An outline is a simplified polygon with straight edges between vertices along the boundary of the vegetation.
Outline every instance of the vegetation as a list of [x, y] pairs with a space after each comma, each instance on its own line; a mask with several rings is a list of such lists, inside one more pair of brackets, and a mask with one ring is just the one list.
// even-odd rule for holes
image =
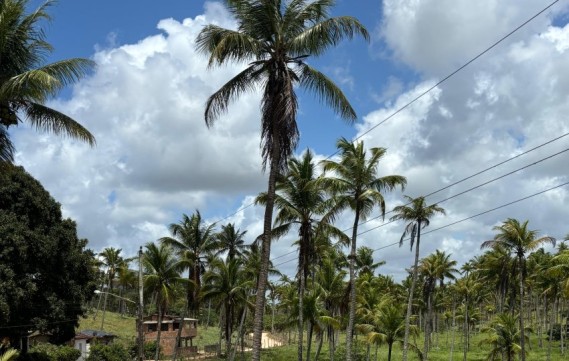
[[[399, 282], [381, 272], [381, 262], [373, 248], [358, 246], [358, 227], [373, 216], [384, 218], [387, 208], [386, 193], [405, 188], [408, 179], [399, 175], [382, 175], [380, 165], [388, 150], [341, 138], [337, 143], [338, 157], [317, 163], [309, 149], [299, 157], [293, 156], [299, 136], [296, 124], [297, 103], [295, 87], [299, 86], [313, 92], [342, 117], [354, 121], [355, 113], [339, 87], [305, 61], [310, 56], [319, 56], [345, 38], [369, 37], [364, 27], [353, 17], [329, 17], [334, 0], [226, 0], [226, 5], [237, 21], [237, 30], [224, 29], [208, 24], [197, 38], [198, 49], [209, 55], [211, 66], [220, 66], [230, 61], [247, 62], [248, 66], [209, 98], [204, 115], [210, 127], [237, 96], [260, 87], [263, 165], [269, 166], [268, 189], [257, 196], [256, 203], [265, 206], [263, 233], [249, 244], [246, 231], [233, 224], [208, 223], [197, 209], [169, 226], [169, 234], [145, 245], [142, 262], [145, 315], [157, 314], [157, 339], [145, 345], [146, 358], [161, 359], [162, 321], [165, 315], [192, 316], [199, 320], [198, 346], [216, 345], [217, 357], [228, 360], [253, 359], [314, 361], [399, 359], [444, 360], [461, 357], [465, 360], [566, 359], [569, 307], [569, 247], [549, 236], [539, 237], [526, 220], [507, 219], [494, 228], [494, 239], [480, 242], [482, 253], [460, 266], [449, 253], [439, 250], [420, 258], [421, 234], [434, 218], [445, 214], [444, 209], [420, 196], [403, 198], [405, 203], [393, 207], [391, 222], [403, 221], [400, 246], [408, 240], [414, 255], [406, 278]], [[25, 120], [40, 128], [94, 142], [92, 136], [76, 122], [42, 104], [64, 85], [81, 78], [92, 64], [78, 58], [43, 66], [44, 55], [51, 50], [37, 27], [51, 1], [29, 16], [23, 15], [25, 0], [0, 3], [0, 40], [0, 73], [0, 162], [5, 166], [0, 173], [0, 323], [2, 360], [17, 357], [10, 349], [32, 330], [48, 333], [56, 344], [69, 340], [77, 330], [102, 328], [119, 336], [116, 344], [93, 346], [88, 360], [106, 361], [131, 359], [136, 332], [135, 315], [139, 284], [132, 257], [111, 246], [96, 254], [85, 249], [88, 241], [77, 239], [75, 222], [62, 218], [60, 207], [39, 184], [21, 168], [12, 167], [13, 150], [6, 129]], [[292, 233], [298, 252], [298, 270], [293, 277], [284, 276], [269, 260], [271, 242]], [[77, 359], [77, 351], [45, 344], [19, 359]], [[270, 340], [280, 348], [261, 351], [262, 328], [271, 330]], [[338, 229], [337, 219], [353, 211], [353, 226], [347, 230]], [[79, 322], [89, 305], [94, 312]], [[100, 288], [99, 297], [92, 300], [95, 289]], [[176, 342], [175, 360], [182, 342]]]
[[10, 167], [0, 173], [0, 323], [3, 328], [2, 334], [12, 339], [12, 344], [19, 345], [19, 339], [33, 329], [50, 333], [54, 341], [67, 341], [74, 335], [79, 317], [84, 314], [84, 306], [92, 298], [95, 287], [95, 273], [93, 267], [93, 254], [85, 249], [88, 241], [77, 237], [76, 226], [73, 221], [62, 217], [60, 206], [41, 185], [20, 167]]
[[85, 76], [95, 66], [91, 60], [77, 58], [59, 61], [46, 65], [47, 56], [53, 51], [52, 47], [45, 39], [45, 34], [40, 23], [49, 19], [48, 9], [55, 1], [47, 1], [34, 12], [26, 14], [27, 0], [3, 0], [0, 5], [0, 59], [2, 59], [0, 69], [0, 162], [12, 162], [14, 154], [14, 148], [8, 133], [8, 128], [26, 122], [37, 129], [68, 136], [94, 145], [95, 139], [91, 133], [75, 120], [66, 115], [46, 106], [45, 102], [60, 91], [64, 87], [75, 82]]
[[[302, 0], [288, 1], [228, 0], [224, 2], [239, 24], [237, 30], [225, 29], [213, 24], [205, 27], [196, 38], [197, 48], [210, 56], [208, 64], [218, 66], [233, 61], [249, 63], [248, 67], [224, 85], [208, 99], [205, 112], [206, 125], [211, 126], [221, 113], [226, 111], [230, 102], [242, 94], [258, 87], [262, 88], [261, 115], [263, 165], [270, 168], [266, 198], [261, 253], [261, 266], [257, 285], [254, 320], [253, 360], [259, 361], [269, 265], [273, 211], [275, 200], [275, 186], [279, 173], [286, 170], [288, 161], [296, 147], [299, 136], [296, 120], [298, 104], [294, 86], [300, 86], [316, 94], [318, 98], [324, 101], [343, 118], [352, 121], [356, 118], [356, 113], [341, 90], [327, 77], [306, 62], [307, 57], [321, 55], [329, 48], [338, 44], [341, 40], [359, 35], [368, 40], [367, 30], [354, 18], [345, 16], [330, 18], [329, 13], [335, 1], [310, 1]], [[302, 351], [299, 347], [299, 357], [302, 358]]]

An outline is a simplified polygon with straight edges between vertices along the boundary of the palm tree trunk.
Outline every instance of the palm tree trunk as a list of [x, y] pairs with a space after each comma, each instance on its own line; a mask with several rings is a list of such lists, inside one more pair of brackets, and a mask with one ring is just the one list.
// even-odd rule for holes
[[449, 361], [453, 361], [453, 354], [455, 342], [456, 330], [456, 303], [453, 298], [453, 302], [452, 321], [452, 338], [450, 352]]
[[231, 311], [231, 307], [229, 303], [227, 301], [225, 308], [226, 317], [225, 324], [225, 330], [226, 350], [225, 357], [228, 359], [231, 351], [231, 335], [232, 337], [231, 322], [232, 318]]
[[181, 338], [181, 334], [184, 327], [184, 323], [186, 315], [188, 311], [188, 305], [187, 303], [184, 309], [180, 322], [178, 331], [176, 337], [172, 359], [172, 361], [176, 361], [179, 349], [180, 342]]
[[314, 328], [311, 322], [309, 322], [308, 325], [307, 345], [307, 356], [306, 360], [309, 361], [310, 361], [311, 355], [311, 348], [312, 344], [313, 330]]
[[160, 349], [161, 349], [160, 345], [161, 337], [162, 317], [162, 307], [161, 303], [162, 303], [160, 299], [158, 299], [157, 308], [158, 306], [158, 316], [157, 331], [156, 348], [155, 357], [155, 361], [158, 361], [160, 356]]
[[[247, 311], [247, 305], [244, 305], [244, 308], [242, 312], [241, 319], [239, 326], [238, 333], [238, 337], [237, 344], [239, 339], [243, 339], [244, 328], [243, 328], [246, 317]], [[234, 347], [230, 358], [229, 361], [234, 361], [237, 348], [238, 347]], [[243, 352], [243, 347], [242, 350]]]
[[273, 146], [270, 163], [270, 167], [268, 183], [267, 199], [265, 208], [261, 254], [261, 268], [259, 272], [259, 276], [256, 295], [254, 320], [253, 325], [253, 338], [252, 361], [260, 361], [261, 344], [263, 327], [263, 320], [265, 301], [265, 294], [268, 276], [268, 270], [270, 259], [270, 255], [272, 222], [275, 194], [275, 185], [278, 172], [278, 168], [280, 161], [280, 146], [278, 135], [273, 137]]
[[330, 361], [334, 361], [335, 344], [334, 342], [335, 336], [335, 332], [330, 326], [329, 333], [329, 347]]
[[549, 331], [548, 344], [547, 357], [547, 361], [551, 361], [551, 353], [553, 337], [553, 330], [555, 322], [556, 307], [555, 307], [557, 300], [554, 301], [554, 305], [552, 308], [550, 316], [550, 324]]
[[348, 324], [346, 334], [346, 361], [352, 361], [352, 350], [353, 336], [355, 321], [356, 298], [355, 277], [355, 268], [356, 250], [357, 232], [360, 214], [360, 205], [358, 201], [355, 210], [355, 217], [352, 230], [351, 249], [349, 260], [349, 278], [350, 286], [349, 309], [349, 313]]
[[392, 353], [392, 348], [393, 344], [391, 343], [389, 343], [388, 346], [388, 361], [391, 361]]
[[314, 361], [318, 361], [319, 357], [323, 344], [324, 335], [324, 331], [321, 331], [320, 334], [319, 341], [317, 349], [315, 356]]
[[463, 324], [464, 334], [464, 338], [463, 357], [463, 361], [467, 361], [467, 357], [469, 338], [469, 313], [468, 315], [469, 307], [469, 299], [467, 294], [466, 298], [465, 309], [464, 326]]
[[520, 336], [520, 344], [521, 350], [520, 357], [520, 361], [525, 361], [525, 334], [523, 316], [524, 312], [523, 303], [524, 294], [523, 281], [523, 256], [518, 256], [520, 274], [519, 275], [519, 284], [520, 310], [519, 314]]
[[431, 293], [432, 295], [431, 291], [427, 297], [427, 313], [425, 319], [425, 325], [424, 329], [425, 333], [424, 338], [424, 346], [423, 357], [423, 361], [427, 361], [428, 359], [429, 344], [430, 330], [430, 321], [431, 299]]
[[410, 321], [412, 313], [412, 309], [413, 297], [417, 281], [418, 274], [419, 252], [421, 228], [421, 223], [422, 222], [418, 221], [417, 234], [417, 240], [415, 246], [415, 258], [414, 262], [412, 282], [408, 300], [407, 310], [405, 322], [405, 329], [402, 360], [407, 361], [408, 357], [408, 353], [410, 330]]
[[298, 289], [299, 301], [298, 328], [298, 348], [297, 353], [298, 361], [303, 361], [303, 331], [304, 327], [303, 322], [303, 305], [305, 282], [305, 278], [303, 273], [304, 267], [304, 259], [301, 253], [299, 263], [299, 291]]

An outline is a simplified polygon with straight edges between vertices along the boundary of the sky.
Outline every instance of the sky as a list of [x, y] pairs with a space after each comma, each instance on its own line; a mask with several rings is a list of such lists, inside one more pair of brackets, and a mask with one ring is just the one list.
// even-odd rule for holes
[[[363, 140], [366, 147], [386, 147], [388, 155], [381, 161], [379, 175], [399, 174], [408, 178], [406, 190], [385, 194], [388, 221], [393, 207], [404, 203], [403, 195], [418, 197], [449, 187], [426, 198], [429, 203], [440, 202], [447, 215], [434, 217], [421, 242], [421, 257], [440, 249], [449, 253], [461, 264], [480, 253], [480, 243], [493, 237], [493, 228], [508, 218], [525, 220], [541, 234], [561, 238], [569, 233], [569, 186], [565, 185], [499, 209], [489, 210], [569, 182], [569, 135], [458, 184], [454, 183], [569, 132], [569, 1], [562, 0], [442, 84], [437, 83], [551, 3], [543, 0], [338, 0], [332, 15], [355, 15], [372, 34], [369, 44], [360, 39], [347, 41], [318, 58], [308, 58], [309, 63], [326, 73], [341, 87], [359, 115], [355, 124], [346, 123], [309, 93], [298, 89], [300, 107], [298, 122], [301, 135], [297, 156], [310, 147], [319, 160], [333, 156], [339, 137]], [[195, 51], [194, 40], [204, 25], [212, 23], [233, 29], [236, 24], [221, 2], [192, 0], [140, 1], [89, 1], [61, 0], [49, 9], [54, 19], [45, 26], [48, 41], [55, 47], [49, 61], [75, 57], [91, 58], [99, 65], [91, 74], [50, 101], [49, 105], [77, 119], [97, 137], [96, 147], [22, 127], [10, 131], [17, 150], [16, 163], [25, 167], [61, 204], [64, 215], [77, 221], [79, 236], [89, 239], [89, 247], [98, 252], [108, 246], [122, 248], [124, 255], [133, 255], [140, 246], [169, 234], [167, 226], [198, 210], [208, 222], [233, 223], [246, 232], [249, 243], [262, 233], [263, 208], [249, 206], [256, 195], [266, 189], [266, 175], [261, 170], [259, 93], [244, 94], [209, 130], [205, 125], [203, 115], [205, 99], [246, 65], [232, 64], [216, 69], [207, 69], [207, 58]], [[407, 245], [396, 246], [406, 225], [400, 222], [383, 223], [378, 210], [360, 228], [359, 244], [375, 249], [375, 260], [388, 261], [379, 271], [401, 280], [414, 258]], [[292, 276], [296, 265], [292, 234], [272, 244], [272, 260], [279, 269]], [[354, 214], [347, 212], [339, 217], [337, 226], [350, 232]], [[428, 90], [426, 94], [401, 111], [397, 111]], [[30, 10], [42, 2], [30, 0]]]

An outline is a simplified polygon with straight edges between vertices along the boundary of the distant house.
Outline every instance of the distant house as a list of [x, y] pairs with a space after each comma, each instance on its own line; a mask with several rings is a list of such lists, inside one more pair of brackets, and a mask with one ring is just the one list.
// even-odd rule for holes
[[116, 335], [99, 330], [83, 330], [75, 335], [72, 341], [73, 343], [73, 347], [77, 349], [81, 352], [81, 356], [76, 361], [84, 361], [89, 355], [90, 348], [92, 344], [96, 343], [105, 345], [111, 343], [116, 337]]
[[[178, 334], [178, 330], [182, 327], [179, 345], [179, 356], [193, 354], [197, 353], [197, 346], [193, 346], [193, 340], [197, 335], [197, 319], [188, 318], [184, 318], [182, 323], [182, 317], [164, 315], [161, 326], [161, 337], [160, 344], [163, 354], [167, 356], [173, 355], [176, 344], [176, 339]], [[145, 342], [156, 341], [158, 332], [158, 317], [156, 314], [149, 316], [143, 318], [143, 330]]]

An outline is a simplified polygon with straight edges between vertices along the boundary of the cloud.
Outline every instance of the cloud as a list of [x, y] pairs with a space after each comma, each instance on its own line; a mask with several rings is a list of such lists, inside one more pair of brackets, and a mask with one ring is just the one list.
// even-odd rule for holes
[[97, 145], [93, 150], [82, 144], [49, 135], [42, 135], [29, 131], [18, 131], [13, 135], [18, 148], [17, 161], [28, 169], [63, 205], [65, 214], [77, 220], [80, 234], [90, 240], [90, 246], [97, 250], [108, 245], [120, 245], [132, 252], [141, 244], [168, 234], [165, 225], [180, 217], [182, 212], [188, 213], [242, 194], [256, 192], [266, 185], [260, 168], [259, 135], [259, 94], [246, 94], [230, 108], [228, 114], [221, 117], [210, 130], [205, 126], [203, 115], [206, 98], [238, 72], [243, 65], [232, 65], [213, 70], [207, 69], [207, 56], [196, 53], [193, 40], [205, 24], [214, 23], [234, 28], [233, 21], [220, 3], [206, 3], [204, 14], [178, 22], [172, 19], [161, 20], [157, 26], [161, 33], [142, 39], [136, 43], [99, 49], [93, 57], [99, 65], [93, 75], [77, 84], [69, 100], [56, 100], [50, 105], [80, 121], [97, 137]]
[[[402, 60], [425, 79], [397, 97], [393, 104], [389, 103], [365, 116], [357, 131], [369, 146], [384, 146], [389, 149], [388, 170], [407, 176], [409, 185], [405, 193], [414, 196], [425, 195], [568, 132], [569, 128], [566, 117], [569, 112], [569, 76], [565, 70], [569, 53], [569, 25], [552, 25], [552, 18], [560, 9], [538, 19], [509, 42], [479, 60], [374, 130], [369, 130], [435, 83], [436, 77], [447, 72], [461, 62], [461, 56], [491, 43], [492, 37], [514, 27], [533, 12], [538, 5], [508, 1], [452, 2], [434, 5], [432, 1], [385, 1], [385, 16], [382, 21], [381, 32], [396, 58]], [[529, 219], [531, 228], [558, 237], [567, 233], [565, 220], [569, 214], [562, 204], [567, 201], [568, 189], [564, 187], [485, 214], [479, 214], [563, 183], [569, 180], [566, 170], [568, 152], [542, 160], [567, 148], [569, 139], [563, 138], [526, 155], [427, 198], [429, 202], [438, 202], [487, 182], [491, 183], [439, 204], [447, 211], [447, 217], [437, 217], [425, 231], [434, 230], [424, 236], [421, 255], [425, 256], [436, 249], [447, 250], [461, 264], [480, 252], [479, 243], [493, 237], [492, 228], [507, 218]], [[412, 255], [392, 246], [380, 250], [376, 257], [389, 260], [382, 272], [391, 272], [399, 278], [404, 276], [400, 265], [411, 266]], [[390, 224], [366, 235], [381, 240], [378, 246], [393, 243], [399, 239], [404, 226]], [[515, 172], [497, 181], [491, 180], [511, 172]], [[444, 226], [464, 220], [456, 225]]]

